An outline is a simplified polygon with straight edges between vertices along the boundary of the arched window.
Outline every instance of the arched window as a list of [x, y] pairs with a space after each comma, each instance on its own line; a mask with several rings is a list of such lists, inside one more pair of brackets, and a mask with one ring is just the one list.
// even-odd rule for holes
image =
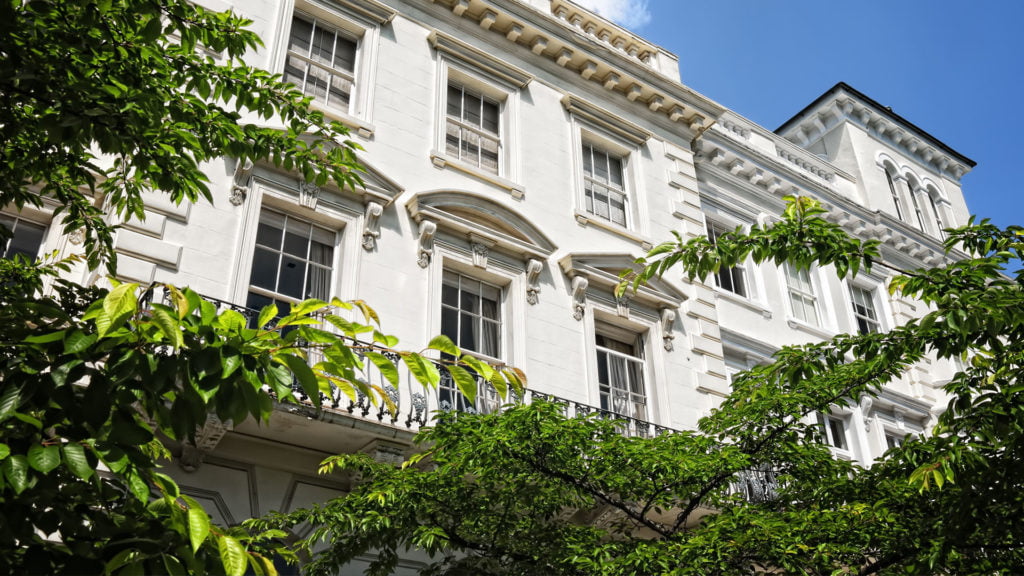
[[893, 179], [893, 175], [888, 168], [884, 170], [897, 216], [901, 220], [905, 220], [901, 200]]

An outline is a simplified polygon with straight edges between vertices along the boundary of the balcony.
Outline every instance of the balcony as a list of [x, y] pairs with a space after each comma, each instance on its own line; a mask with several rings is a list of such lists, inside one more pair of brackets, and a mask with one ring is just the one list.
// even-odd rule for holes
[[[407, 439], [400, 442], [405, 445], [415, 432], [428, 424], [434, 412], [451, 410], [473, 414], [499, 413], [506, 405], [540, 400], [562, 406], [562, 414], [569, 418], [594, 416], [616, 421], [617, 429], [626, 437], [649, 438], [677, 432], [673, 429], [607, 409], [533, 390], [526, 390], [523, 398], [510, 397], [503, 402], [489, 382], [481, 377], [477, 378], [477, 396], [474, 403], [461, 394], [450, 374], [437, 363], [442, 379], [435, 389], [425, 389], [405, 370], [400, 375], [401, 388], [394, 387], [371, 362], [366, 362], [361, 375], [364, 381], [385, 392], [394, 406], [393, 411], [383, 402], [373, 403], [369, 397], [361, 393], [353, 400], [336, 387], [328, 394], [322, 394], [320, 408], [316, 408], [297, 383], [292, 387], [299, 404], [279, 403], [277, 410], [309, 420], [323, 420], [344, 423], [347, 428], [356, 429], [346, 436], [365, 437], [352, 445], [373, 444], [373, 438]], [[766, 502], [776, 498], [779, 484], [776, 471], [767, 469], [751, 469], [737, 472], [730, 490], [752, 503]], [[233, 309], [255, 323], [258, 311], [207, 297], [220, 310]], [[398, 355], [384, 354], [397, 363]], [[636, 402], [625, 402], [624, 406], [631, 408]], [[608, 401], [609, 406], [616, 407], [619, 403]]]

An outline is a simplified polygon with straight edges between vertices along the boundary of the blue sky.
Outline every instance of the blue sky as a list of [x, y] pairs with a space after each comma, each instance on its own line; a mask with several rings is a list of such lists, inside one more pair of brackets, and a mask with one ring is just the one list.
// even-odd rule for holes
[[837, 82], [844, 81], [977, 162], [977, 167], [963, 178], [963, 187], [971, 213], [990, 218], [999, 225], [1024, 224], [1024, 204], [1020, 181], [1014, 175], [1024, 163], [1024, 110], [1019, 110], [1024, 89], [1024, 0], [982, 0], [972, 3], [947, 0], [860, 0], [852, 3], [821, 0], [575, 0], [582, 5], [591, 7], [679, 56], [683, 83], [769, 129], [774, 129]]

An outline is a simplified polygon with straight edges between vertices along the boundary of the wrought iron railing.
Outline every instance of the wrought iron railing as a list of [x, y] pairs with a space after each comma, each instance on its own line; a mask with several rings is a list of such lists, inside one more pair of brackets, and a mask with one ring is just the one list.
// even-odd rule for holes
[[[449, 373], [439, 362], [435, 362], [441, 375], [441, 383], [433, 390], [425, 389], [407, 372], [401, 380], [403, 389], [395, 388], [371, 362], [364, 362], [362, 377], [369, 384], [384, 391], [394, 407], [392, 411], [386, 402], [374, 402], [360, 391], [354, 400], [334, 386], [329, 394], [321, 394], [321, 409], [383, 424], [415, 431], [427, 424], [433, 411], [456, 410], [467, 413], [494, 413], [503, 410], [503, 403], [487, 380], [477, 376], [477, 397], [473, 403], [459, 392]], [[649, 438], [679, 432], [674, 429], [554, 395], [527, 390], [524, 398], [511, 397], [506, 401], [511, 404], [541, 400], [562, 406], [562, 413], [569, 418], [592, 415], [616, 421], [619, 431], [625, 436]], [[731, 486], [732, 492], [740, 495], [749, 502], [760, 503], [775, 499], [778, 494], [779, 483], [776, 471], [762, 467], [738, 472]], [[259, 311], [214, 298], [204, 297], [220, 310], [233, 309], [253, 323], [258, 317]], [[296, 382], [292, 389], [300, 402], [312, 403]], [[389, 359], [398, 364], [399, 356], [395, 353], [384, 353]]]

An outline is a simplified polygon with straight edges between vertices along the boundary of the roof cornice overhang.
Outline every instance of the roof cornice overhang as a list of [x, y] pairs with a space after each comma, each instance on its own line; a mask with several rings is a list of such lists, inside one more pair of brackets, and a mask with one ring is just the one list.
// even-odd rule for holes
[[861, 128], [874, 137], [899, 150], [921, 163], [958, 181], [975, 166], [976, 162], [957, 152], [941, 141], [874, 100], [841, 81], [774, 131], [799, 146], [806, 146], [826, 133], [839, 123], [845, 121]]
[[[658, 49], [618, 27], [567, 2], [552, 1], [552, 10], [573, 22], [540, 11], [519, 0], [431, 0], [433, 4], [447, 8], [455, 15], [477, 23], [480, 27], [580, 75], [584, 79], [602, 86], [606, 90], [650, 111], [666, 117], [672, 122], [693, 133], [712, 124], [726, 108], [661, 73], [643, 60], [644, 54]], [[604, 41], [599, 35], [608, 30], [614, 30], [616, 35]], [[626, 45], [618, 47], [618, 38], [627, 36]], [[588, 14], [590, 19], [576, 18], [577, 14]]]
[[748, 196], [768, 198], [766, 209], [779, 208], [782, 204], [782, 197], [788, 195], [809, 195], [819, 200], [828, 212], [826, 218], [842, 227], [846, 232], [860, 239], [875, 239], [881, 241], [885, 261], [910, 269], [941, 264], [946, 258], [942, 241], [878, 210], [871, 210], [842, 196], [830, 183], [811, 176], [805, 171], [796, 171], [789, 163], [765, 155], [759, 151], [745, 146], [736, 147], [736, 142], [719, 133], [712, 133], [703, 138], [701, 152], [695, 157], [699, 180], [710, 183], [717, 180], [725, 190], [747, 190]]

